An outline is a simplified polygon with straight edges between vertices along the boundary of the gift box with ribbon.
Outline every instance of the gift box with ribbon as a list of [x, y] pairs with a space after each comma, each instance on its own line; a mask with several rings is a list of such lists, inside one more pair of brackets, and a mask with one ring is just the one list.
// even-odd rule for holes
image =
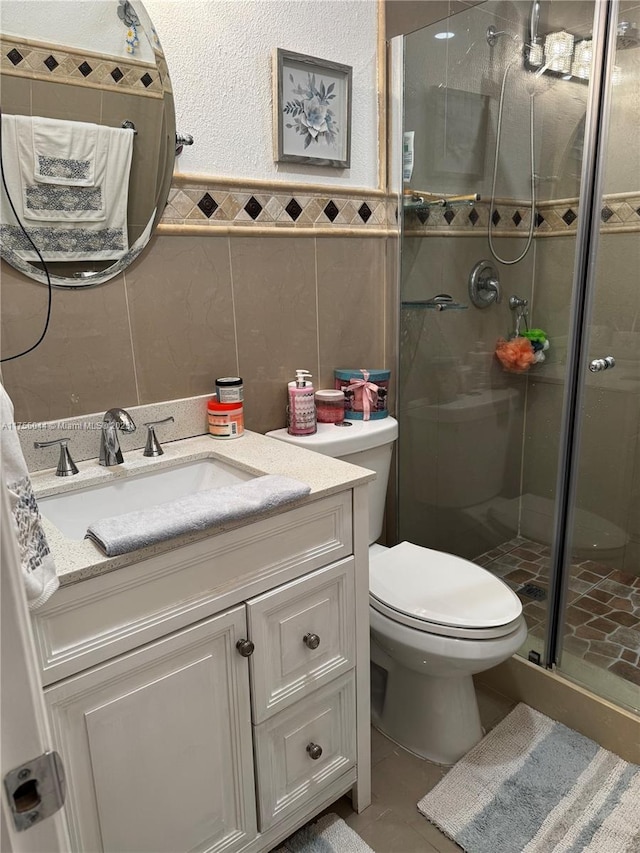
[[388, 414], [387, 401], [390, 377], [390, 370], [342, 369], [336, 369], [334, 373], [335, 379], [335, 389], [343, 391], [345, 395], [345, 419], [350, 420], [369, 420], [385, 418]]

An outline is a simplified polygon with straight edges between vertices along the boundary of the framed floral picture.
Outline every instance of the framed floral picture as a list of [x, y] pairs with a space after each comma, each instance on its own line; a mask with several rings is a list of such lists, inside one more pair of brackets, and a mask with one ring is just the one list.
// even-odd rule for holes
[[293, 52], [277, 49], [274, 59], [274, 149], [276, 162], [295, 162], [344, 168], [350, 167], [352, 67]]

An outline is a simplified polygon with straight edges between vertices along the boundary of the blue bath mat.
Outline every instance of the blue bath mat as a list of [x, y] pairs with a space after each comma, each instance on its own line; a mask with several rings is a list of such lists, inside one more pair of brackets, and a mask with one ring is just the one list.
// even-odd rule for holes
[[468, 853], [640, 853], [640, 768], [599, 747], [595, 742], [523, 704], [519, 705], [449, 771], [442, 781], [418, 803], [419, 811]]
[[326, 814], [316, 822], [305, 825], [296, 833], [285, 841], [274, 853], [375, 853], [341, 818], [334, 814]]

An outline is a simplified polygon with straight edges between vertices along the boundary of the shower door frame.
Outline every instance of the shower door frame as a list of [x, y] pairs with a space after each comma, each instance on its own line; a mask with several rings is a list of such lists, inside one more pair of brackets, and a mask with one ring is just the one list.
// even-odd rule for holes
[[549, 595], [542, 665], [548, 669], [558, 665], [561, 657], [568, 597], [572, 541], [581, 447], [582, 418], [588, 362], [589, 333], [596, 286], [598, 249], [601, 223], [602, 191], [606, 163], [604, 155], [607, 147], [611, 108], [612, 76], [615, 56], [619, 0], [595, 0], [593, 35], [593, 53], [590, 84], [587, 100], [586, 120], [580, 184], [581, 213], [577, 225], [567, 365], [559, 448], [549, 584]]

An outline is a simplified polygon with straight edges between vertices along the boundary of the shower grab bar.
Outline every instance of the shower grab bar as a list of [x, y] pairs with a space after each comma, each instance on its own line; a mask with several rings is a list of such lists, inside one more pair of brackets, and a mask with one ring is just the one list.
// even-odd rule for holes
[[424, 300], [420, 300], [402, 301], [401, 306], [404, 308], [432, 309], [439, 311], [448, 310], [458, 310], [465, 309], [469, 306], [454, 301], [453, 297], [448, 294], [439, 294], [431, 298]]

